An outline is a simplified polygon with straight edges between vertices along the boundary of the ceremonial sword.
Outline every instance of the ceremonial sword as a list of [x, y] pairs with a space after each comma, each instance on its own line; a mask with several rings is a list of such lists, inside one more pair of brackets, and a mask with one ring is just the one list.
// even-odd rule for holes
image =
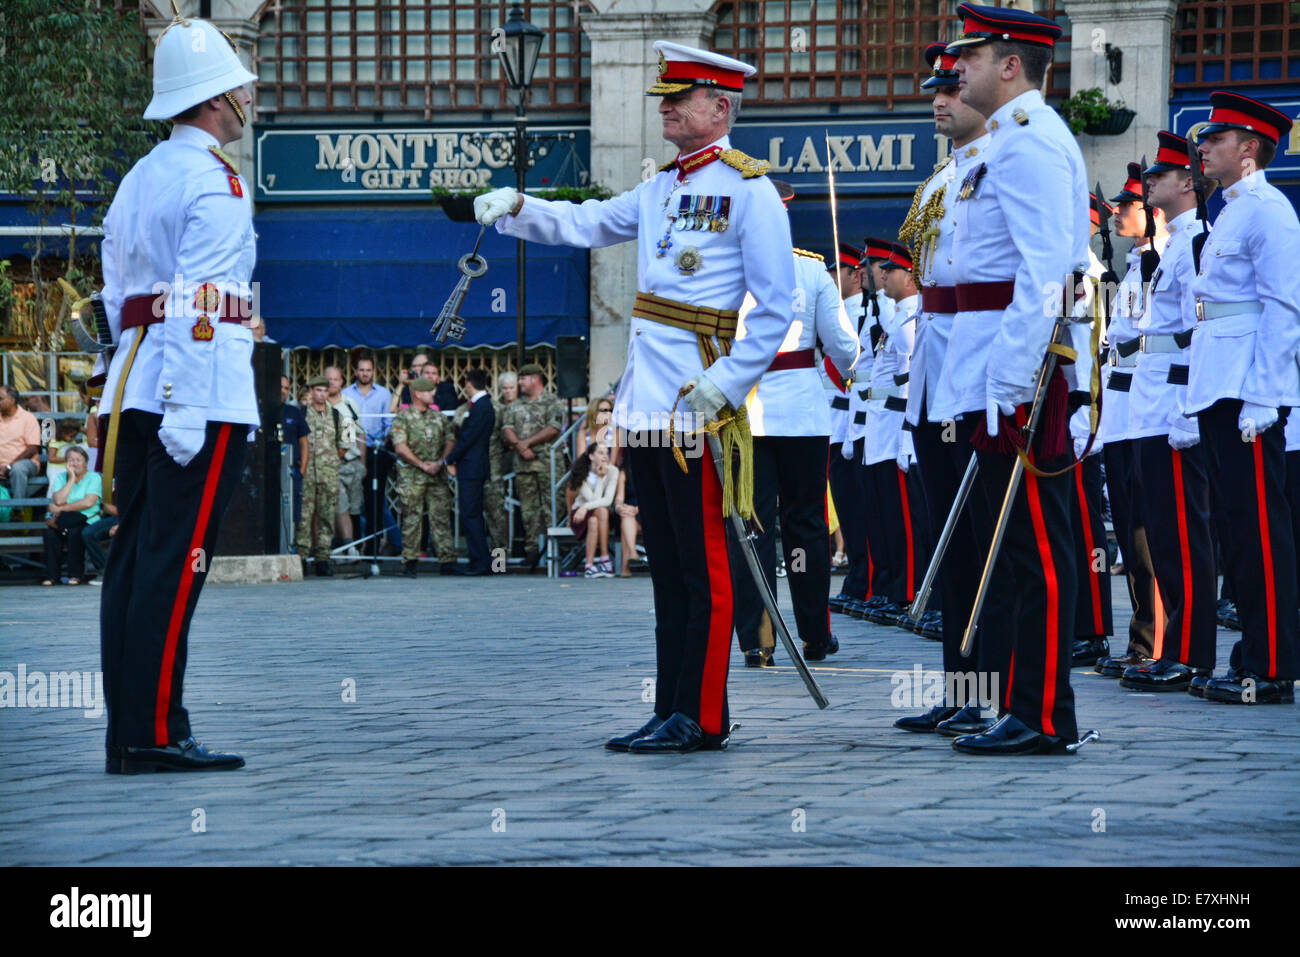
[[962, 510], [973, 486], [978, 470], [978, 458], [976, 453], [972, 451], [969, 461], [928, 567], [913, 602], [908, 611], [909, 617], [917, 621], [924, 614], [936, 578], [944, 556], [949, 545]]
[[[737, 509], [733, 507], [729, 518], [747, 565], [775, 631], [811, 696], [820, 709], [825, 709], [829, 702], [812, 675], [799, 652], [781, 615], [775, 598], [760, 565], [753, 536], [747, 528]], [[707, 433], [707, 439], [720, 484], [725, 484], [725, 470], [730, 463], [724, 463], [721, 443], [715, 434]]]

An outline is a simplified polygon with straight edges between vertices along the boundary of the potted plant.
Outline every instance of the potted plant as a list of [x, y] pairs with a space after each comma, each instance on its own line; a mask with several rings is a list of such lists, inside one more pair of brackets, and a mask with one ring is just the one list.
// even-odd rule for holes
[[1112, 102], [1106, 99], [1101, 88], [1095, 87], [1081, 90], [1066, 99], [1057, 109], [1069, 125], [1072, 132], [1077, 135], [1081, 132], [1096, 136], [1107, 135], [1117, 135], [1124, 132], [1131, 124], [1136, 115], [1134, 111], [1127, 109], [1122, 100]]
[[[489, 188], [455, 191], [439, 186], [432, 189], [433, 198], [453, 222], [473, 222], [475, 219], [473, 211], [473, 201], [475, 197], [489, 191]], [[582, 186], [568, 186], [539, 189], [532, 191], [531, 195], [550, 200], [566, 200], [577, 203], [590, 199], [609, 199], [614, 194], [608, 189], [595, 183], [589, 183]]]

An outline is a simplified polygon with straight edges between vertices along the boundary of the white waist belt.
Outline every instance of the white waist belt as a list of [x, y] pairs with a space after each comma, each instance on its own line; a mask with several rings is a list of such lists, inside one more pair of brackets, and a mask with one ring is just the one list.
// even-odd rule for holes
[[1257, 301], [1243, 302], [1210, 302], [1198, 299], [1196, 307], [1197, 321], [1207, 321], [1235, 315], [1252, 314], [1261, 314], [1263, 310], [1262, 303]]
[[1183, 351], [1181, 346], [1179, 346], [1174, 335], [1169, 334], [1140, 335], [1140, 353], [1152, 354], [1179, 353]]
[[1127, 368], [1136, 366], [1138, 353], [1134, 352], [1128, 356], [1121, 356], [1116, 349], [1111, 349], [1109, 353], [1109, 364], [1112, 369], [1119, 368]]
[[865, 399], [869, 401], [901, 397], [901, 390], [896, 387], [888, 387], [884, 388], [870, 388], [866, 390]]

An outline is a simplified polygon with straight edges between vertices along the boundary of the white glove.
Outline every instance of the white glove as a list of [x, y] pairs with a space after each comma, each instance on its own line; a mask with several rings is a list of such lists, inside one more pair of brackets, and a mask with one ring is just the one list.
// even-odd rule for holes
[[1178, 415], [1171, 421], [1168, 441], [1171, 447], [1176, 450], [1185, 450], [1198, 444], [1200, 440], [1199, 426], [1196, 422], [1183, 415]]
[[907, 473], [910, 465], [913, 460], [912, 455], [906, 450], [900, 450], [896, 458], [896, 464], [900, 471]]
[[854, 452], [854, 443], [846, 440], [842, 443], [841, 454], [843, 459], [850, 461], [852, 461]]
[[703, 373], [690, 381], [687, 385], [691, 387], [684, 397], [687, 404], [703, 421], [707, 422], [715, 419], [719, 411], [728, 405], [727, 399], [715, 385]]
[[490, 225], [503, 216], [512, 213], [521, 196], [517, 190], [506, 186], [475, 197], [473, 203], [473, 207], [476, 219], [482, 226]]
[[1087, 446], [1089, 437], [1086, 433], [1083, 435], [1073, 437], [1073, 443], [1074, 453], [1076, 460], [1083, 461], [1084, 451]]
[[1024, 401], [1022, 397], [1025, 391], [1022, 387], [1011, 385], [990, 377], [986, 383], [986, 423], [989, 437], [995, 437], [999, 430], [998, 413], [1009, 416], [1013, 416], [1017, 407]]
[[187, 466], [203, 448], [206, 438], [206, 411], [202, 409], [165, 405], [165, 410], [158, 436], [168, 455], [182, 467]]
[[1277, 409], [1257, 405], [1244, 401], [1239, 415], [1238, 426], [1243, 433], [1250, 432], [1257, 434], [1262, 433], [1278, 421], [1279, 414]]

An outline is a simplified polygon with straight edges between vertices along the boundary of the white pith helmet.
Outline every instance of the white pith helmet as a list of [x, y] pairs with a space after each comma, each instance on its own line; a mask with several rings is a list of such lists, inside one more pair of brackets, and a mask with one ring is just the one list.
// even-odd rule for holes
[[257, 76], [244, 67], [229, 38], [208, 22], [197, 19], [184, 19], [177, 17], [158, 39], [154, 58], [153, 97], [142, 116], [146, 119], [169, 119], [206, 100], [223, 94], [256, 80]]

